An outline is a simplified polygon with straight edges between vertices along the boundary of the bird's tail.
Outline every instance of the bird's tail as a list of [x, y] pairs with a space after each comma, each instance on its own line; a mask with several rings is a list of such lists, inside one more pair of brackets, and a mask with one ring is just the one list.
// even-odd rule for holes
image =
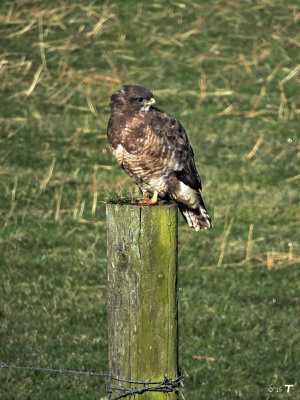
[[207, 212], [206, 209], [205, 205], [201, 196], [199, 192], [199, 202], [197, 208], [191, 208], [186, 205], [182, 203], [179, 204], [179, 208], [184, 218], [190, 227], [194, 229], [197, 231], [207, 229], [209, 229], [213, 227], [212, 221]]

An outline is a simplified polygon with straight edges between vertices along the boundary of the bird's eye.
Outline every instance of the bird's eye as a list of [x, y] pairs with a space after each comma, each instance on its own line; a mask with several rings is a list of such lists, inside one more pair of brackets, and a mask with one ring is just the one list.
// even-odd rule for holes
[[143, 100], [142, 96], [141, 98], [140, 96], [137, 100], [139, 101], [137, 102], [142, 102]]

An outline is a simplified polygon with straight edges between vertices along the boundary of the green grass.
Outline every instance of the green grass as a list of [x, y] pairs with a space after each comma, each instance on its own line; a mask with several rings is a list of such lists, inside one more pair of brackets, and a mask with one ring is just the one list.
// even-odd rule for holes
[[[1, 267], [0, 312], [0, 361], [11, 364], [70, 369], [107, 371], [105, 200], [139, 194], [131, 180], [117, 165], [110, 152], [106, 137], [110, 95], [124, 83], [140, 84], [152, 90], [160, 108], [176, 116], [185, 127], [191, 141], [204, 188], [203, 196], [214, 222], [214, 229], [196, 234], [180, 218], [179, 239], [179, 284], [180, 366], [186, 377], [181, 399], [300, 399], [299, 378], [299, 234], [297, 214], [299, 175], [299, 72], [299, 11], [294, 2], [280, 0], [268, 1], [132, 1], [85, 2], [28, 0], [13, 2], [3, 0], [0, 5], [0, 176], [0, 263]], [[0, 370], [0, 399], [97, 399], [105, 393], [104, 381], [98, 378]], [[290, 393], [269, 393], [267, 387], [283, 387], [289, 383], [295, 384]]]

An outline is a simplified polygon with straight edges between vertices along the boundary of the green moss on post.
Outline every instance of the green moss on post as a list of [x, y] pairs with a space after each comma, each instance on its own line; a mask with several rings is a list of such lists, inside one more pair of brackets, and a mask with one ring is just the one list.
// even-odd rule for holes
[[[107, 204], [108, 284], [109, 355], [110, 373], [114, 376], [131, 380], [142, 380], [161, 381], [165, 376], [175, 379], [178, 375], [177, 275], [177, 205], [150, 206]], [[146, 392], [141, 395], [142, 400], [174, 400], [178, 398], [177, 393], [172, 393], [167, 397], [165, 393]]]

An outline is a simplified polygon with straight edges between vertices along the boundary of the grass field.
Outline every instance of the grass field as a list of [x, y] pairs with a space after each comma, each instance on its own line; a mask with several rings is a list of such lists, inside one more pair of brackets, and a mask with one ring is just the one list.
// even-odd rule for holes
[[[110, 95], [124, 83], [140, 84], [153, 91], [159, 107], [177, 117], [185, 127], [194, 149], [196, 162], [204, 186], [203, 195], [215, 225], [211, 231], [194, 233], [180, 217], [179, 240], [179, 286], [180, 366], [186, 377], [180, 398], [185, 400], [204, 399], [300, 399], [299, 376], [300, 364], [299, 303], [299, 223], [297, 219], [299, 164], [299, 30], [300, 10], [295, 1], [271, 0], [203, 1], [81, 1], [3, 0], [0, 4], [0, 176], [0, 262], [1, 266], [0, 311], [0, 361], [11, 364], [82, 370], [107, 371], [105, 202], [112, 189], [138, 193], [130, 179], [117, 165], [110, 152], [106, 137]], [[0, 370], [0, 400], [75, 399], [98, 399], [105, 394], [104, 380], [100, 378], [7, 370]], [[295, 384], [288, 395], [284, 384]]]

